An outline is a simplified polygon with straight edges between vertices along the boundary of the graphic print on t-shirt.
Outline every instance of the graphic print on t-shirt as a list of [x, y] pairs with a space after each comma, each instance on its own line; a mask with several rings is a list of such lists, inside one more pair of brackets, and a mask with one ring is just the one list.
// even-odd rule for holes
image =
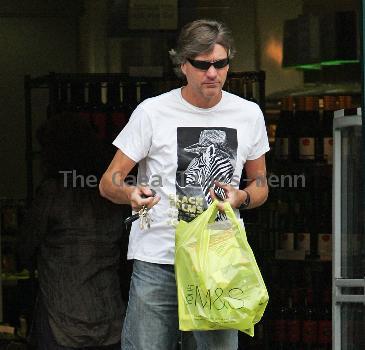
[[[209, 190], [215, 180], [226, 183], [231, 182], [236, 164], [237, 154], [237, 130], [223, 127], [215, 128], [185, 127], [177, 127], [177, 155], [176, 196], [174, 202], [178, 211], [178, 220], [190, 221], [205, 210], [212, 201]], [[217, 189], [218, 194], [224, 198], [224, 190]]]

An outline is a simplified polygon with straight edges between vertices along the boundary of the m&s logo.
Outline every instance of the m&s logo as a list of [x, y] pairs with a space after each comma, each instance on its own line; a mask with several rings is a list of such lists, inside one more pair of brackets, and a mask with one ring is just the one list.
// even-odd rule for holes
[[221, 288], [207, 289], [205, 293], [203, 291], [198, 285], [189, 284], [186, 288], [186, 303], [191, 306], [199, 306], [210, 310], [212, 309], [221, 310], [225, 308], [235, 309], [239, 309], [243, 307], [244, 303], [243, 299], [244, 295], [243, 290], [237, 287], [225, 290]]

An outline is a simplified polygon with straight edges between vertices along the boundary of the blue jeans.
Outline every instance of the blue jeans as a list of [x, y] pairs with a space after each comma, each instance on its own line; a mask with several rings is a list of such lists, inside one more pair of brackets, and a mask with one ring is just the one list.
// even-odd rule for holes
[[[177, 293], [174, 268], [174, 265], [154, 264], [136, 260], [134, 262], [129, 299], [122, 335], [122, 350], [175, 350], [181, 335], [178, 329], [178, 316]], [[237, 350], [238, 344], [238, 340], [237, 331], [231, 330], [214, 330], [210, 331], [193, 331], [197, 350]], [[195, 346], [185, 346], [183, 336], [183, 349], [190, 350], [194, 350]]]

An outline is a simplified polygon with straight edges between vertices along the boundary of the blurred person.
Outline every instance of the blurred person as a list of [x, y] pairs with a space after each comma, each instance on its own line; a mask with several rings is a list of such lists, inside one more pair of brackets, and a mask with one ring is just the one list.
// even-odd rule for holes
[[72, 113], [62, 113], [47, 120], [37, 131], [37, 137], [41, 146], [42, 162], [45, 178], [38, 189], [24, 224], [19, 252], [22, 263], [32, 269], [32, 260], [36, 259], [36, 268], [38, 272], [39, 290], [35, 311], [33, 327], [30, 337], [34, 339], [39, 350], [102, 349], [119, 350], [122, 325], [122, 317], [125, 308], [121, 295], [119, 272], [123, 241], [125, 208], [113, 204], [100, 196], [97, 185], [102, 169], [108, 160], [108, 153], [97, 139], [96, 134], [89, 122]]

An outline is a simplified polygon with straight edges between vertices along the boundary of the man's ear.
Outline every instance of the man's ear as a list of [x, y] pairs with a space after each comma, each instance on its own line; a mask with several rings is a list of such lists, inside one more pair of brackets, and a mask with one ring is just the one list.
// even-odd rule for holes
[[186, 77], [186, 63], [182, 63], [180, 67], [181, 69], [181, 70]]

